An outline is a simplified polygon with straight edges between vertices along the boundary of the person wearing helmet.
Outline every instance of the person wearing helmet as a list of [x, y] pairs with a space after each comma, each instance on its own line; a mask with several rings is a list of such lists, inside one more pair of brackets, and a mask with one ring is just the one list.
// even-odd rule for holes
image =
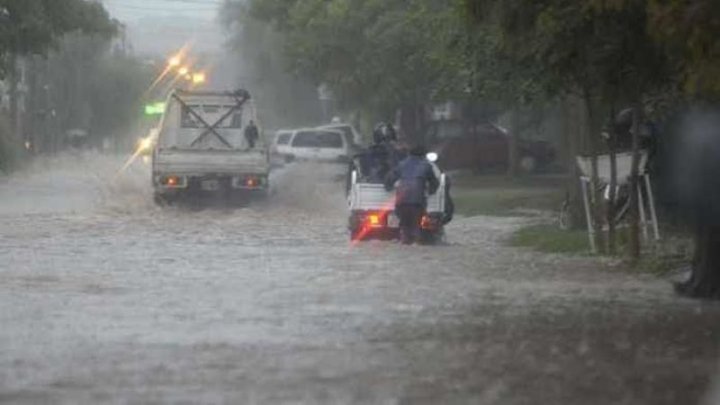
[[402, 243], [411, 244], [419, 241], [421, 234], [420, 224], [427, 207], [427, 194], [434, 194], [439, 186], [439, 181], [432, 166], [426, 158], [427, 152], [426, 148], [420, 144], [411, 148], [409, 156], [402, 160], [388, 175], [385, 182], [385, 187], [389, 191], [395, 188], [396, 197], [395, 206], [395, 211], [400, 221], [400, 234]]
[[373, 143], [374, 144], [381, 144], [385, 142], [386, 140], [386, 133], [385, 128], [386, 124], [384, 122], [380, 122], [375, 126], [372, 133]]
[[382, 184], [392, 166], [388, 157], [388, 149], [386, 146], [386, 139], [384, 129], [384, 123], [378, 123], [372, 133], [373, 143], [362, 151], [353, 156], [350, 162], [346, 179], [346, 194], [349, 194], [352, 180], [352, 173], [357, 172], [362, 182]]
[[255, 146], [259, 138], [259, 131], [256, 125], [253, 120], [250, 120], [244, 131], [244, 135], [249, 149], [253, 149]]
[[397, 133], [394, 127], [391, 123], [387, 123], [386, 125], [385, 123], [385, 137], [388, 142], [397, 142], [398, 138]]
[[351, 160], [346, 178], [346, 194], [349, 193], [353, 170], [358, 173], [363, 182], [382, 184], [390, 171], [393, 168], [405, 157], [396, 145], [397, 137], [395, 129], [389, 124], [380, 121], [375, 127], [372, 134], [373, 143], [364, 150], [354, 156]]

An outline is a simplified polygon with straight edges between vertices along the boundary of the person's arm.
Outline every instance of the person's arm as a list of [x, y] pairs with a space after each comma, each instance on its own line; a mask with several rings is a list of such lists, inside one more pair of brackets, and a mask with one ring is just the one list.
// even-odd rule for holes
[[389, 191], [393, 190], [396, 182], [399, 178], [399, 172], [398, 167], [395, 167], [394, 169], [388, 172], [385, 178], [385, 182], [384, 185], [386, 190]]
[[355, 163], [355, 159], [353, 159], [349, 162], [348, 166], [348, 170], [346, 176], [346, 196], [349, 195], [352, 185], [352, 173], [357, 170], [357, 167]]

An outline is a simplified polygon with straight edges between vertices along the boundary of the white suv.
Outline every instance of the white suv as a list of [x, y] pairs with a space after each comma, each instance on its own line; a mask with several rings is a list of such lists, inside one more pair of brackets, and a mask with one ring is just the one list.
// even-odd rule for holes
[[286, 130], [277, 131], [274, 143], [275, 150], [279, 155], [284, 157], [285, 161], [290, 161], [295, 159], [300, 160], [320, 161], [329, 162], [345, 162], [354, 152], [354, 144], [343, 131], [319, 128], [306, 128], [308, 129]]

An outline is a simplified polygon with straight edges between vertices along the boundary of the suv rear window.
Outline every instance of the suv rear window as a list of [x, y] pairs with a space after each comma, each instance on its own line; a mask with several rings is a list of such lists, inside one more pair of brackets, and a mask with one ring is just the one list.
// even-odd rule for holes
[[317, 134], [318, 138], [318, 147], [325, 148], [334, 148], [338, 149], [343, 147], [343, 143], [341, 135], [339, 133], [331, 132], [322, 132]]
[[298, 132], [293, 139], [292, 144], [293, 147], [316, 147], [316, 132]]
[[277, 135], [276, 142], [277, 145], [285, 145], [289, 143], [291, 137], [291, 133], [282, 133]]
[[297, 147], [332, 148], [338, 149], [343, 147], [343, 141], [340, 133], [325, 131], [304, 131], [296, 134], [292, 141], [292, 146]]

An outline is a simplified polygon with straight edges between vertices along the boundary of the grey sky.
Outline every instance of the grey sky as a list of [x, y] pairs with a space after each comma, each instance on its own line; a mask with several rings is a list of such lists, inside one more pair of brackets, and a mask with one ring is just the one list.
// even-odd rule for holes
[[192, 42], [194, 50], [206, 52], [211, 52], [222, 46], [222, 31], [216, 22], [219, 8], [224, 0], [101, 0], [113, 17], [126, 24], [129, 39], [137, 53], [166, 54], [171, 53], [188, 42]]

